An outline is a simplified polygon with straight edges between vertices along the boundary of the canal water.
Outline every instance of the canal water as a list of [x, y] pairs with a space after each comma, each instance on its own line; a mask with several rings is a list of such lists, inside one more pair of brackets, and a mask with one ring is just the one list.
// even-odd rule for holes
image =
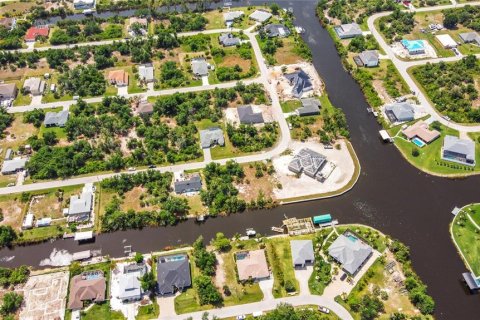
[[[452, 219], [451, 210], [456, 206], [479, 201], [480, 176], [461, 179], [444, 179], [427, 175], [414, 168], [405, 160], [394, 146], [383, 144], [378, 138], [380, 127], [366, 110], [368, 106], [358, 85], [344, 69], [328, 32], [321, 27], [315, 15], [316, 1], [276, 1], [283, 6], [293, 8], [297, 24], [305, 28], [304, 38], [312, 49], [314, 65], [325, 83], [330, 99], [334, 105], [343, 109], [346, 114], [351, 134], [351, 141], [359, 158], [362, 169], [359, 181], [351, 191], [340, 197], [281, 206], [271, 210], [253, 211], [211, 219], [201, 225], [189, 221], [173, 227], [133, 230], [99, 235], [94, 243], [80, 246], [71, 240], [61, 240], [0, 251], [0, 265], [11, 267], [26, 264], [36, 267], [55, 250], [66, 250], [70, 253], [88, 249], [97, 250], [114, 257], [123, 256], [125, 245], [132, 245], [132, 250], [142, 252], [157, 251], [169, 246], [191, 243], [200, 235], [209, 240], [220, 230], [230, 237], [237, 233], [244, 233], [246, 228], [252, 227], [262, 234], [271, 234], [271, 226], [279, 226], [285, 214], [289, 217], [306, 217], [328, 212], [342, 223], [360, 223], [369, 225], [399, 239], [410, 247], [414, 268], [427, 285], [429, 292], [437, 302], [436, 317], [440, 319], [478, 319], [480, 312], [480, 296], [468, 295], [461, 282], [461, 275], [466, 269], [449, 237], [449, 224]], [[263, 4], [264, 0], [257, 3], [250, 0], [247, 4]]]

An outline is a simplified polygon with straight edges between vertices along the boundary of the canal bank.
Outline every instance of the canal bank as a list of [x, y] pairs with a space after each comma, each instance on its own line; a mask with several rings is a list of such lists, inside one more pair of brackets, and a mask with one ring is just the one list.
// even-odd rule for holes
[[[96, 243], [81, 245], [69, 240], [61, 240], [9, 250], [5, 249], [0, 252], [1, 266], [11, 266], [26, 264], [38, 267], [41, 260], [48, 258], [54, 248], [73, 252], [92, 249], [114, 257], [123, 256], [124, 245], [132, 245], [133, 250], [142, 252], [157, 251], [167, 246], [193, 242], [201, 234], [206, 239], [212, 239], [217, 231], [222, 231], [229, 237], [238, 232], [243, 234], [246, 228], [253, 227], [262, 234], [271, 234], [271, 225], [279, 225], [285, 215], [298, 218], [312, 216], [322, 212], [330, 212], [342, 223], [360, 223], [372, 226], [400, 240], [411, 247], [413, 267], [428, 286], [429, 292], [437, 303], [436, 318], [441, 319], [475, 319], [480, 311], [479, 297], [467, 295], [461, 281], [461, 273], [466, 270], [451, 241], [448, 232], [452, 208], [458, 204], [478, 202], [478, 189], [480, 176], [454, 180], [430, 176], [417, 170], [404, 160], [393, 145], [383, 144], [378, 137], [379, 126], [372, 115], [366, 112], [368, 106], [358, 85], [344, 69], [328, 32], [321, 27], [315, 15], [316, 1], [276, 1], [284, 7], [292, 7], [298, 24], [305, 28], [304, 39], [312, 49], [314, 65], [325, 83], [326, 89], [333, 104], [344, 110], [350, 128], [351, 140], [362, 167], [359, 180], [352, 190], [339, 197], [281, 206], [267, 211], [254, 211], [211, 219], [201, 226], [190, 220], [175, 227], [124, 231], [97, 236]], [[241, 5], [264, 3], [252, 1]]]

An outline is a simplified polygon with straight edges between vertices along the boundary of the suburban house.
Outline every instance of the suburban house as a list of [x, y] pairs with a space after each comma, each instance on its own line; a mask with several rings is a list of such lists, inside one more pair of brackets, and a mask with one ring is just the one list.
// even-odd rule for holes
[[300, 116], [309, 116], [316, 115], [320, 114], [320, 109], [321, 105], [320, 101], [316, 98], [304, 98], [306, 99], [301, 99], [301, 101], [302, 107], [299, 108], [295, 110], [296, 114]]
[[1, 173], [4, 175], [12, 174], [16, 173], [25, 169], [25, 165], [28, 160], [27, 158], [15, 158], [11, 160], [6, 160], [4, 161], [2, 166]]
[[235, 257], [237, 268], [238, 273], [238, 277], [240, 281], [253, 280], [258, 280], [265, 279], [270, 277], [270, 273], [266, 259], [265, 253], [263, 249], [258, 249], [260, 250], [244, 251], [235, 253]]
[[138, 106], [137, 109], [137, 113], [140, 115], [149, 115], [153, 114], [154, 108], [153, 104], [147, 101], [141, 101]]
[[421, 54], [425, 54], [425, 45], [423, 41], [424, 40], [409, 40], [403, 39], [402, 41], [401, 39], [401, 44], [408, 53], [408, 54], [412, 55]]
[[476, 32], [467, 32], [465, 33], [460, 33], [459, 36], [464, 43], [472, 43], [476, 44], [480, 46], [480, 35]]
[[129, 82], [129, 73], [124, 70], [113, 70], [108, 73], [108, 80], [110, 84], [115, 85], [119, 87], [127, 86]]
[[93, 9], [95, 6], [95, 0], [73, 0], [73, 4], [75, 9], [78, 10]]
[[34, 42], [39, 37], [48, 37], [49, 33], [49, 27], [45, 25], [43, 26], [33, 26], [29, 28], [26, 32], [24, 38], [26, 42]]
[[138, 36], [145, 36], [148, 34], [147, 29], [148, 22], [146, 18], [133, 17], [129, 17], [127, 25], [128, 25], [127, 30], [128, 30], [128, 34], [133, 37]]
[[48, 112], [45, 114], [44, 123], [45, 127], [64, 127], [68, 119], [69, 115], [69, 111], [67, 110], [62, 110], [58, 112]]
[[13, 30], [16, 26], [16, 20], [15, 18], [3, 17], [5, 18], [0, 18], [0, 26], [2, 26], [8, 30], [9, 31]]
[[141, 287], [140, 279], [147, 271], [146, 265], [143, 263], [135, 264], [130, 264], [124, 267], [123, 272], [118, 278], [118, 289], [117, 296], [123, 303], [133, 301], [137, 301], [142, 299], [143, 291]]
[[436, 38], [444, 48], [448, 49], [455, 48], [458, 46], [457, 42], [448, 34], [442, 34], [440, 35], [436, 35]]
[[200, 131], [200, 142], [202, 149], [209, 148], [216, 145], [223, 146], [224, 146], [225, 142], [223, 132], [221, 128], [215, 127], [214, 127], [206, 129]]
[[290, 243], [291, 248], [292, 260], [294, 268], [303, 268], [307, 265], [313, 263], [315, 259], [314, 255], [313, 244], [311, 240], [291, 240]]
[[385, 106], [385, 113], [391, 123], [410, 121], [414, 120], [414, 109], [412, 105], [410, 103], [406, 102], [395, 102], [397, 103], [390, 104]]
[[271, 18], [272, 14], [266, 11], [262, 10], [255, 10], [249, 17], [250, 19], [261, 23], [265, 22]]
[[354, 58], [355, 63], [359, 66], [364, 67], [375, 67], [379, 65], [379, 55], [377, 51], [375, 50], [366, 50], [362, 52], [359, 55]]
[[308, 176], [319, 181], [323, 178], [320, 172], [323, 167], [327, 162], [326, 157], [317, 152], [312, 150], [308, 148], [302, 148], [294, 157], [287, 167], [292, 172], [296, 174], [300, 174], [304, 173]]
[[235, 46], [239, 44], [240, 44], [240, 39], [234, 36], [230, 33], [222, 33], [219, 37], [218, 39], [220, 44], [225, 47]]
[[94, 193], [93, 184], [89, 183], [84, 186], [80, 195], [74, 195], [70, 197], [69, 208], [64, 210], [64, 214], [69, 222], [78, 221], [83, 221], [87, 220], [90, 216], [92, 210], [93, 198]]
[[6, 84], [0, 84], [0, 102], [9, 100], [13, 100], [16, 98], [18, 91], [17, 87], [16, 87], [15, 83], [10, 83]]
[[441, 156], [443, 160], [450, 161], [465, 165], [475, 166], [476, 162], [475, 157], [475, 142], [471, 140], [463, 139], [450, 135], [446, 135], [444, 139], [443, 146], [441, 152]]
[[37, 96], [43, 94], [45, 87], [45, 82], [41, 79], [37, 77], [33, 77], [25, 80], [23, 87], [24, 92], [32, 94], [33, 96]]
[[194, 192], [199, 192], [202, 188], [202, 180], [199, 174], [194, 174], [189, 177], [190, 178], [180, 180], [176, 180], [174, 183], [174, 189], [175, 193], [180, 194]]
[[143, 64], [138, 67], [138, 71], [139, 77], [140, 80], [148, 83], [154, 81], [154, 69], [153, 64], [149, 63], [145, 64]]
[[362, 31], [360, 27], [357, 23], [350, 23], [348, 24], [343, 24], [339, 26], [334, 27], [334, 29], [340, 39], [344, 39], [351, 38], [358, 36], [362, 36]]
[[271, 38], [276, 37], [288, 37], [291, 33], [289, 29], [285, 26], [282, 24], [270, 24], [264, 27], [264, 31], [267, 35], [267, 36]]
[[83, 273], [79, 275], [74, 276], [70, 281], [70, 289], [69, 296], [68, 309], [73, 310], [81, 310], [84, 306], [84, 302], [92, 302], [99, 303], [105, 301], [106, 284], [106, 280], [102, 271], [98, 270], [93, 271], [88, 271]]
[[237, 107], [237, 111], [240, 124], [259, 124], [264, 123], [264, 120], [263, 115], [261, 111], [254, 111], [251, 105], [243, 105], [245, 106], [241, 106]]
[[175, 293], [176, 290], [180, 291], [191, 286], [191, 276], [188, 256], [185, 254], [174, 254], [176, 255], [161, 256], [157, 258], [157, 283], [158, 285], [157, 290], [160, 295], [166, 295]]
[[430, 143], [439, 137], [440, 137], [440, 132], [436, 131], [438, 130], [433, 130], [429, 129], [429, 125], [423, 121], [419, 121], [414, 124], [402, 130], [402, 133], [410, 140], [417, 138], [428, 144]]
[[342, 269], [351, 275], [355, 275], [368, 260], [373, 253], [373, 249], [367, 244], [352, 232], [347, 230], [344, 234], [338, 236], [338, 238], [332, 243], [328, 249], [329, 255], [340, 264]]
[[242, 16], [243, 18], [244, 12], [242, 11], [227, 11], [229, 12], [224, 12], [223, 15], [225, 22], [225, 23], [227, 27], [231, 27], [235, 21], [236, 20], [241, 18]]
[[194, 76], [199, 77], [208, 76], [208, 72], [209, 66], [205, 58], [200, 57], [198, 58], [194, 58], [191, 60], [191, 64], [192, 72]]
[[292, 95], [297, 98], [301, 98], [304, 93], [313, 90], [313, 85], [308, 74], [301, 69], [294, 72], [287, 74], [284, 75], [285, 77], [289, 82], [292, 87]]

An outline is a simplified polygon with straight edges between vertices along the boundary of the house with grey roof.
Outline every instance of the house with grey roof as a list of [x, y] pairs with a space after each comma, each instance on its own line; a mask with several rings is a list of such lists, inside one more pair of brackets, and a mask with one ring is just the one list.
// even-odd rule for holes
[[465, 165], [475, 166], [476, 162], [475, 155], [475, 142], [471, 140], [465, 139], [461, 139], [457, 137], [449, 135], [446, 135], [444, 139], [443, 146], [441, 150], [441, 156], [443, 160], [454, 162]]
[[16, 98], [18, 91], [18, 90], [15, 83], [10, 83], [6, 84], [0, 84], [0, 102], [2, 101], [9, 100], [13, 100]]
[[303, 268], [307, 265], [313, 263], [315, 259], [314, 255], [313, 244], [311, 240], [291, 240], [290, 243], [291, 248], [292, 260], [294, 268]]
[[240, 44], [240, 39], [236, 37], [231, 33], [222, 33], [219, 37], [218, 39], [220, 44], [225, 47], [235, 46], [239, 44]]
[[368, 260], [373, 253], [373, 249], [361, 239], [352, 232], [348, 230], [343, 234], [341, 235], [329, 246], [328, 251], [330, 256], [341, 265], [341, 268], [350, 275], [355, 275]]
[[256, 10], [248, 17], [253, 20], [261, 23], [265, 22], [271, 18], [272, 14], [266, 11], [262, 10]]
[[48, 112], [45, 114], [44, 123], [45, 127], [64, 127], [68, 119], [69, 115], [69, 111], [67, 110], [62, 110], [58, 112]]
[[369, 67], [375, 67], [379, 65], [379, 55], [377, 51], [375, 50], [366, 50], [362, 52], [358, 55], [358, 56], [354, 58], [355, 62], [358, 66]]
[[243, 105], [245, 106], [241, 106], [237, 107], [238, 116], [239, 118], [240, 124], [259, 124], [264, 123], [264, 120], [262, 112], [258, 112], [254, 111], [251, 105]]
[[161, 256], [157, 258], [157, 290], [160, 295], [166, 295], [175, 293], [177, 290], [181, 291], [191, 286], [191, 274], [188, 256], [185, 254], [174, 254], [176, 255]]
[[289, 82], [292, 87], [292, 95], [297, 98], [301, 98], [303, 94], [309, 91], [313, 90], [313, 85], [308, 74], [301, 69], [294, 72], [287, 74], [284, 75], [285, 77]]
[[43, 94], [45, 87], [45, 82], [41, 79], [37, 77], [34, 77], [26, 79], [23, 85], [23, 88], [25, 92], [30, 93], [35, 96]]
[[476, 44], [480, 46], [480, 36], [477, 32], [473, 31], [472, 32], [460, 33], [459, 36], [464, 43], [472, 43]]
[[351, 23], [347, 24], [343, 24], [339, 26], [334, 27], [335, 32], [336, 32], [340, 39], [345, 39], [352, 38], [358, 36], [362, 36], [362, 31], [360, 27], [357, 23]]
[[267, 36], [271, 38], [276, 37], [288, 37], [291, 33], [288, 27], [287, 27], [282, 24], [268, 24], [263, 29]]
[[322, 177], [320, 173], [321, 169], [323, 168], [327, 161], [326, 157], [317, 152], [312, 150], [308, 148], [302, 148], [294, 157], [290, 163], [289, 162], [288, 169], [292, 172], [298, 174], [304, 173], [311, 178], [316, 179], [321, 181]]
[[213, 127], [203, 130], [200, 131], [200, 142], [202, 149], [209, 148], [216, 145], [223, 146], [225, 145], [225, 142], [223, 132], [221, 128], [216, 127]]
[[390, 104], [385, 106], [385, 113], [390, 121], [392, 123], [410, 121], [414, 120], [414, 108], [410, 103], [406, 102], [396, 102], [392, 104]]
[[302, 107], [299, 108], [295, 110], [296, 114], [300, 116], [309, 116], [316, 115], [320, 114], [320, 109], [321, 105], [320, 101], [316, 98], [304, 98], [306, 99], [301, 99], [301, 101]]
[[199, 77], [208, 76], [208, 72], [209, 66], [205, 58], [199, 57], [198, 58], [194, 58], [191, 60], [191, 64], [192, 72], [194, 76]]
[[191, 175], [188, 179], [176, 181], [174, 183], [174, 189], [175, 193], [180, 194], [194, 192], [199, 192], [202, 188], [202, 180], [200, 176], [201, 175], [195, 174]]
[[90, 216], [92, 209], [93, 201], [93, 197], [94, 193], [92, 184], [86, 184], [82, 191], [81, 195], [72, 195], [70, 198], [69, 206], [68, 210], [64, 210], [64, 214], [69, 222], [82, 222], [88, 220]]
[[7, 175], [16, 173], [25, 169], [25, 165], [28, 160], [27, 158], [15, 158], [11, 160], [4, 160], [2, 167], [1, 172], [3, 175]]
[[139, 79], [148, 83], [154, 81], [154, 68], [152, 63], [146, 63], [148, 64], [143, 64], [138, 67], [138, 69]]
[[231, 27], [235, 21], [243, 17], [244, 13], [243, 11], [227, 11], [229, 12], [224, 12], [223, 15], [225, 22], [225, 23], [227, 27]]

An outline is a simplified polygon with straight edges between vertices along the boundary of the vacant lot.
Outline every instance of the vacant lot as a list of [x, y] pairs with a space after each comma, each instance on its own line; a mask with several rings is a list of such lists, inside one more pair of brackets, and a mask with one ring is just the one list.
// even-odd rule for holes
[[454, 239], [462, 254], [467, 265], [476, 276], [480, 275], [480, 235], [479, 237], [480, 229], [473, 223], [480, 224], [480, 205], [476, 204], [466, 208], [453, 220], [451, 232]]
[[66, 187], [60, 190], [42, 195], [35, 196], [29, 209], [34, 214], [37, 219], [43, 217], [49, 217], [53, 219], [63, 218], [63, 208], [67, 207], [67, 203], [72, 195], [78, 195], [81, 191], [81, 186], [75, 186], [73, 187]]
[[1, 211], [3, 215], [3, 219], [0, 224], [4, 225], [8, 225], [17, 230], [21, 227], [23, 219], [23, 213], [26, 208], [27, 204], [20, 201], [20, 194], [13, 194], [15, 195], [0, 196], [0, 205]]
[[16, 112], [14, 120], [11, 126], [7, 128], [5, 134], [5, 138], [0, 140], [0, 145], [2, 149], [2, 156], [4, 156], [7, 149], [11, 148], [15, 150], [21, 145], [25, 145], [28, 138], [38, 133], [38, 129], [33, 126], [33, 124], [25, 123], [23, 121], [23, 115]]

